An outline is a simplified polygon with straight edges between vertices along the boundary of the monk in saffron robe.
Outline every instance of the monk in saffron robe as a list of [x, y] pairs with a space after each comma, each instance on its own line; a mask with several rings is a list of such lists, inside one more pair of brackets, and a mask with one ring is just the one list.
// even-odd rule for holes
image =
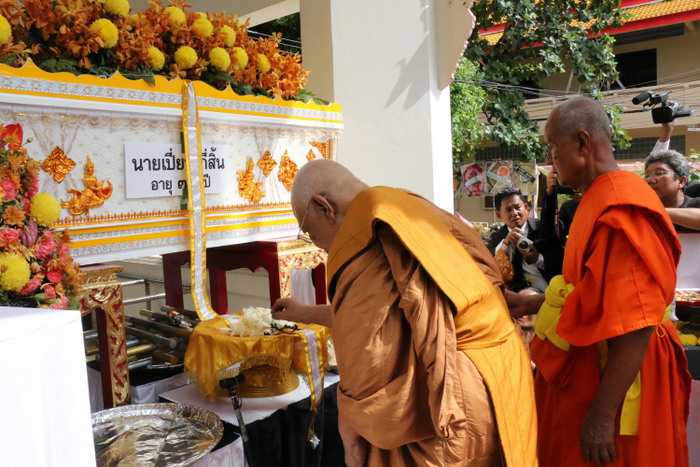
[[339, 424], [348, 466], [506, 466], [530, 467], [536, 465], [536, 423], [530, 362], [523, 343], [514, 328], [499, 286], [503, 283], [494, 260], [472, 228], [418, 196], [393, 188], [369, 188], [336, 162], [318, 160], [305, 165], [297, 175], [292, 193], [292, 205], [300, 226], [318, 246], [329, 252], [328, 274], [330, 306], [304, 307], [290, 300], [280, 300], [273, 308], [276, 317], [331, 325], [341, 380], [338, 392]]
[[538, 315], [537, 337], [531, 343], [531, 355], [538, 368], [535, 382], [539, 427], [538, 450], [540, 465], [547, 467], [575, 467], [596, 464], [636, 467], [683, 467], [688, 465], [686, 428], [690, 382], [685, 353], [666, 310], [673, 300], [680, 247], [673, 225], [658, 197], [637, 174], [619, 171], [612, 152], [610, 122], [602, 106], [589, 98], [575, 98], [555, 108], [548, 120], [545, 135], [561, 183], [584, 193], [572, 224], [566, 246], [562, 278], [550, 285], [545, 298], [538, 297], [528, 303], [518, 302], [522, 298], [511, 295], [508, 300], [516, 315], [538, 307], [545, 300]]

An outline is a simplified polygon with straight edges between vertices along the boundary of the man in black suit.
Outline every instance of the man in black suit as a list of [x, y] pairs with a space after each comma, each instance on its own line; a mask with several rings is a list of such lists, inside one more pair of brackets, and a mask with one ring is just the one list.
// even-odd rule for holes
[[506, 224], [491, 235], [488, 245], [491, 252], [499, 259], [505, 257], [509, 260], [512, 266], [512, 279], [507, 282], [507, 288], [515, 292], [532, 289], [542, 292], [546, 289], [548, 281], [551, 277], [546, 273], [544, 259], [538, 248], [541, 237], [538, 220], [529, 218], [530, 209], [525, 198], [519, 190], [512, 188], [507, 188], [495, 195], [495, 205], [497, 217]]

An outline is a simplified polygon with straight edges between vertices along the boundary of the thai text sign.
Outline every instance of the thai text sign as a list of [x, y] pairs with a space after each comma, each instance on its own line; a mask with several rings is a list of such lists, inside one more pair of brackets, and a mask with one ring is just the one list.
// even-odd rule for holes
[[[179, 144], [124, 143], [126, 187], [126, 199], [143, 198], [172, 197], [181, 195], [186, 184], [185, 167], [185, 161]], [[205, 172], [204, 183], [207, 194], [215, 194], [222, 193], [235, 186], [236, 181], [234, 168], [227, 161], [225, 155], [232, 153], [232, 146], [203, 145], [202, 159]]]

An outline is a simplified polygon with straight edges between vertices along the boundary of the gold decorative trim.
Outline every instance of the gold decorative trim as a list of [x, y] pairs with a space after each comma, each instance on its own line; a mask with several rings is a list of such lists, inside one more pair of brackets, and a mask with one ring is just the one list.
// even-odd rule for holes
[[59, 146], [54, 148], [41, 165], [42, 170], [51, 176], [56, 183], [62, 183], [65, 178], [73, 169], [76, 165], [76, 162], [69, 157]]
[[80, 294], [80, 308], [85, 313], [96, 312], [102, 367], [102, 378], [104, 403], [106, 408], [122, 405], [129, 402], [129, 384], [128, 357], [126, 347], [126, 322], [123, 301], [122, 288], [117, 278], [118, 273], [123, 268], [112, 266], [98, 266], [83, 268], [84, 281]]
[[286, 150], [281, 158], [278, 176], [279, 181], [284, 185], [287, 190], [291, 192], [294, 180], [298, 171], [298, 166], [291, 158]]
[[[152, 211], [137, 213], [131, 213], [113, 214], [75, 218], [65, 218], [58, 221], [53, 227], [63, 229], [90, 224], [101, 224], [126, 221], [157, 220], [167, 218], [187, 218], [188, 214], [187, 210], [173, 210], [171, 211]], [[291, 213], [291, 203], [263, 203], [255, 206], [249, 205], [242, 206], [230, 205], [222, 205], [207, 207], [206, 212], [207, 215], [226, 213], [260, 212], [261, 215], [271, 215], [261, 210], [271, 209], [269, 210], [282, 209]]]
[[258, 167], [262, 170], [264, 176], [269, 176], [273, 170], [277, 163], [272, 156], [271, 151], [265, 151], [257, 163]]
[[94, 174], [94, 164], [89, 156], [88, 156], [84, 165], [84, 174], [82, 180], [84, 187], [82, 190], [72, 189], [68, 189], [67, 193], [72, 197], [67, 200], [62, 202], [61, 206], [67, 209], [72, 216], [79, 216], [88, 213], [90, 209], [96, 208], [101, 206], [111, 197], [113, 189], [110, 180], [102, 181], [97, 179]]

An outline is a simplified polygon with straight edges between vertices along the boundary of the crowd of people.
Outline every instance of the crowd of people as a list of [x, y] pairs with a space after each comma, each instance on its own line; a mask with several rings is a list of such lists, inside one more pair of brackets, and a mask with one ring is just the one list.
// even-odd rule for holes
[[[547, 186], [548, 200], [541, 221], [532, 220], [527, 200], [516, 190], [504, 191], [495, 200], [503, 226], [486, 246], [472, 227], [424, 199], [400, 189], [367, 186], [342, 165], [328, 160], [311, 161], [299, 171], [292, 192], [292, 207], [304, 237], [328, 252], [328, 305], [303, 305], [291, 299], [280, 299], [272, 309], [277, 318], [325, 324], [332, 329], [341, 381], [338, 390], [339, 426], [348, 466], [541, 466], [548, 467], [602, 465], [654, 467], [688, 465], [687, 424], [690, 381], [684, 349], [669, 316], [680, 252], [678, 230], [697, 225], [696, 201], [685, 193], [689, 168], [680, 154], [664, 149], [653, 153], [645, 162], [646, 178], [618, 169], [613, 152], [610, 122], [601, 104], [579, 96], [560, 105], [551, 113], [544, 131], [554, 169]], [[511, 318], [536, 315], [529, 352]], [[578, 196], [557, 208], [554, 202], [559, 185], [571, 188]]]

